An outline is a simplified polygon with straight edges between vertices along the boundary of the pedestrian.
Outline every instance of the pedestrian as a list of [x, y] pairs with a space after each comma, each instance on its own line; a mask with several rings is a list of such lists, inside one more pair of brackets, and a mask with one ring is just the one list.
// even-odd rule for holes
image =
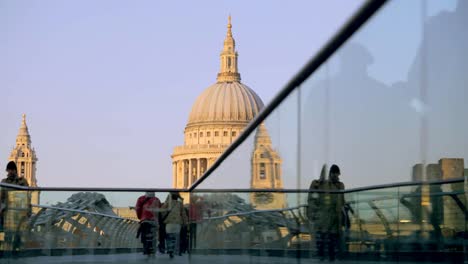
[[161, 208], [163, 222], [166, 226], [166, 250], [170, 257], [173, 258], [175, 254], [181, 255], [180, 248], [180, 234], [182, 225], [187, 224], [187, 216], [184, 209], [183, 205], [182, 198], [178, 192], [170, 192]]
[[189, 207], [189, 221], [190, 219], [189, 228], [189, 244], [190, 250], [196, 248], [197, 236], [197, 225], [202, 221], [203, 207], [203, 198], [199, 196], [195, 195], [192, 195], [192, 200]]
[[[189, 248], [189, 232], [188, 221], [184, 224], [182, 224], [180, 234], [180, 253], [184, 253], [188, 252]], [[189, 216], [189, 209], [187, 204], [185, 207], [184, 205], [184, 211], [185, 215]]]
[[318, 210], [317, 229], [321, 234], [321, 242], [317, 246], [318, 255], [322, 261], [325, 256], [325, 249], [327, 249], [330, 261], [334, 261], [336, 257], [337, 251], [341, 251], [341, 247], [340, 245], [342, 233], [342, 227], [344, 223], [343, 214], [345, 202], [344, 199], [344, 195], [341, 191], [345, 188], [343, 183], [339, 180], [340, 170], [338, 166], [334, 164], [330, 168], [329, 175], [329, 179], [323, 182], [320, 186], [321, 193], [319, 193], [318, 202], [319, 206]]
[[1, 180], [3, 181], [0, 182], [4, 183], [22, 186], [29, 186], [29, 185], [26, 179], [23, 177], [18, 176], [16, 163], [14, 161], [10, 161], [7, 165], [6, 169], [7, 175], [7, 177]]
[[[22, 177], [19, 177], [17, 173], [17, 167], [15, 162], [14, 161], [10, 161], [7, 165], [6, 167], [7, 177], [1, 180], [1, 183], [3, 183], [22, 186], [28, 186], [28, 184], [27, 180]], [[7, 210], [8, 206], [8, 200], [9, 194], [8, 196], [9, 191], [12, 191], [12, 189], [4, 187], [0, 187], [0, 228], [4, 228], [4, 214]]]
[[154, 192], [146, 192], [145, 195], [139, 197], [136, 204], [136, 210], [137, 216], [140, 221], [140, 225], [137, 234], [137, 239], [139, 236], [143, 246], [143, 254], [153, 258], [155, 254], [155, 249], [157, 244], [158, 232], [158, 210], [161, 206], [160, 200], [156, 197]]
[[[24, 223], [27, 223], [29, 218], [31, 215], [31, 200], [29, 191], [25, 190], [20, 190], [4, 186], [0, 186], [0, 232], [4, 232], [3, 234], [5, 239], [3, 249], [8, 250], [15, 251], [20, 249], [22, 242], [22, 232], [26, 230]], [[6, 166], [7, 178], [2, 179], [1, 183], [28, 187], [28, 183], [26, 179], [18, 176], [16, 163], [14, 161], [10, 161]], [[13, 211], [9, 209], [14, 208]]]

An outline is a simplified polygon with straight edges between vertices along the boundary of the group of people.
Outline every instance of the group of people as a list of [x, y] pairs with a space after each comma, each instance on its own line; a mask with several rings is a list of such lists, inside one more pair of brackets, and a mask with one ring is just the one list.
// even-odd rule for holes
[[163, 204], [155, 195], [154, 192], [146, 192], [143, 196], [139, 197], [135, 207], [138, 219], [140, 220], [140, 226], [136, 235], [141, 241], [143, 245], [143, 254], [150, 256], [154, 256], [157, 250], [162, 253], [168, 253], [171, 259], [175, 255], [181, 255], [187, 248], [187, 234], [188, 214], [183, 205], [183, 200], [178, 192], [170, 192]]
[[310, 186], [310, 191], [308, 197], [308, 204], [307, 211], [312, 237], [314, 237], [318, 256], [322, 261], [325, 257], [328, 250], [328, 256], [331, 261], [335, 260], [337, 253], [342, 253], [343, 227], [349, 226], [349, 222], [345, 206], [344, 194], [339, 190], [344, 190], [345, 186], [339, 179], [340, 174], [340, 169], [336, 164], [330, 167], [328, 178], [326, 177], [327, 169], [326, 165], [323, 165], [319, 180], [313, 180]]

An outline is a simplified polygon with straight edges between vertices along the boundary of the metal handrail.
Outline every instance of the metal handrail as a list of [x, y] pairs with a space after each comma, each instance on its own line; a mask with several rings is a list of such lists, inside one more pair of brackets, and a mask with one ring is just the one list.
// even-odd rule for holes
[[32, 207], [36, 207], [40, 208], [57, 210], [64, 211], [74, 212], [82, 214], [86, 214], [100, 216], [105, 217], [118, 219], [123, 220], [127, 220], [135, 222], [140, 222], [138, 221], [133, 219], [120, 217], [121, 216], [111, 215], [87, 211], [76, 209], [72, 209], [54, 206], [43, 205], [31, 204]]
[[64, 187], [31, 187], [0, 183], [0, 187], [6, 187], [11, 189], [29, 191], [80, 191], [109, 192], [171, 192], [210, 193], [260, 193], [264, 192], [279, 193], [350, 193], [354, 192], [376, 190], [380, 189], [402, 187], [426, 185], [448, 184], [455, 183], [460, 183], [464, 182], [464, 178], [455, 178], [457, 179], [452, 179], [428, 181], [421, 181], [401, 182], [354, 188], [342, 190], [332, 190], [288, 189], [198, 189], [191, 191], [188, 189], [154, 188], [102, 188]]

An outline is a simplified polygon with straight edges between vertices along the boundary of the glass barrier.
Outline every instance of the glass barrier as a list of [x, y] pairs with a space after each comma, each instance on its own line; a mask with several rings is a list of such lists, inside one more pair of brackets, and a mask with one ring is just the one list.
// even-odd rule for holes
[[[315, 182], [320, 188], [308, 190], [197, 190], [191, 193], [163, 192], [146, 192], [84, 190], [79, 192], [71, 191], [35, 191], [19, 190], [3, 186], [0, 243], [2, 257], [35, 257], [68, 256], [77, 260], [88, 254], [89, 259], [99, 261], [101, 256], [121, 257], [129, 261], [140, 261], [159, 252], [158, 259], [168, 259], [176, 257], [189, 262], [210, 256], [216, 260], [237, 256], [257, 256], [292, 259], [299, 262], [309, 262], [311, 258], [359, 260], [413, 261], [418, 260], [461, 261], [466, 251], [467, 218], [466, 201], [463, 179], [429, 183], [408, 183], [385, 187], [365, 188], [341, 190], [328, 181]], [[147, 212], [151, 212], [153, 218], [148, 218]], [[139, 207], [144, 211], [138, 216]]]
[[[309, 258], [363, 260], [411, 261], [418, 260], [461, 261], [465, 250], [466, 222], [467, 213], [462, 180], [447, 183], [417, 184], [345, 191], [328, 190], [264, 191], [234, 190], [227, 192], [215, 190], [202, 190], [191, 193], [190, 216], [190, 242], [194, 254], [224, 254], [274, 256], [289, 257], [296, 256], [299, 260], [310, 261]], [[284, 199], [288, 201], [291, 196], [299, 202], [292, 205], [279, 203]], [[430, 201], [428, 205], [421, 204], [425, 194]]]
[[6, 257], [71, 256], [77, 255], [76, 260], [82, 259], [83, 255], [91, 255], [86, 259], [93, 260], [92, 256], [96, 256], [98, 262], [100, 256], [110, 255], [115, 256], [126, 254], [124, 259], [129, 261], [142, 259], [154, 256], [157, 252], [172, 255], [185, 253], [184, 260], [188, 249], [188, 207], [183, 205], [183, 197], [188, 195], [176, 192], [158, 192], [105, 191], [87, 190], [79, 191], [37, 191], [19, 190], [6, 186], [2, 186], [1, 193], [1, 200], [2, 208], [0, 228], [0, 250], [2, 257]]

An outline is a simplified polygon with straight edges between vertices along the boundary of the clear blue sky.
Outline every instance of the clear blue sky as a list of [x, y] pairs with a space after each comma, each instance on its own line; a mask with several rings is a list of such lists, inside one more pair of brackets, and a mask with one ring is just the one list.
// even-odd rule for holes
[[172, 179], [170, 155], [174, 146], [183, 144], [183, 131], [192, 105], [198, 95], [214, 82], [219, 66], [219, 56], [225, 34], [228, 13], [233, 16], [233, 31], [239, 54], [239, 67], [243, 82], [255, 90], [265, 102], [269, 101], [350, 15], [362, 1], [297, 1], [292, 3], [280, 1], [189, 1], [182, 3], [166, 1], [23, 1], [0, 1], [0, 91], [3, 100], [0, 106], [0, 167], [4, 167], [18, 131], [22, 113], [26, 113], [33, 144], [38, 154], [37, 178], [40, 186], [170, 187]]

